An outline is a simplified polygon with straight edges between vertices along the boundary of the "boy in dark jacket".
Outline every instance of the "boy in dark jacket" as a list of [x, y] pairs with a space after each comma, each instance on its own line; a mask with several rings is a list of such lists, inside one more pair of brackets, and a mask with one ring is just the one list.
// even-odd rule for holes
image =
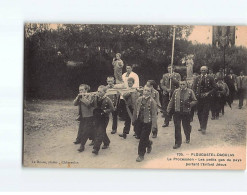
[[140, 162], [144, 160], [144, 156], [146, 152], [146, 148], [147, 149], [147, 153], [150, 153], [152, 149], [152, 141], [149, 140], [149, 136], [151, 132], [151, 129], [156, 127], [157, 121], [157, 105], [155, 101], [151, 96], [151, 88], [147, 86], [145, 86], [143, 92], [143, 96], [142, 96], [137, 99], [136, 106], [134, 109], [132, 122], [135, 127], [136, 133], [140, 138], [139, 144], [138, 147], [138, 156], [136, 160], [138, 162]]
[[190, 139], [191, 127], [190, 123], [191, 119], [190, 113], [191, 109], [197, 102], [197, 100], [194, 93], [191, 89], [187, 88], [187, 84], [186, 81], [180, 81], [179, 85], [180, 87], [179, 88], [175, 90], [169, 103], [167, 109], [167, 113], [170, 113], [174, 108], [175, 112], [173, 116], [173, 117], [175, 128], [175, 144], [172, 149], [176, 149], [180, 147], [182, 143], [181, 128], [181, 121], [183, 126], [183, 127], [186, 138], [186, 143], [190, 143]]
[[109, 121], [109, 114], [114, 111], [114, 108], [111, 100], [109, 97], [105, 96], [107, 89], [104, 85], [102, 85], [98, 87], [98, 89], [97, 94], [93, 101], [94, 108], [96, 108], [93, 111], [95, 126], [96, 133], [93, 150], [92, 153], [96, 154], [97, 155], [99, 150], [102, 143], [103, 142], [104, 144], [102, 148], [102, 149], [106, 149], [109, 147], [110, 141], [106, 133], [106, 129]]

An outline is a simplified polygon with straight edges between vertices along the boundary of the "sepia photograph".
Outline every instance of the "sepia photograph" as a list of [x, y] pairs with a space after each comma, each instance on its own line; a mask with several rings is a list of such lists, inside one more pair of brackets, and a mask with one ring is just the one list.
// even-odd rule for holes
[[26, 167], [47, 168], [80, 168], [135, 169], [199, 169], [242, 170], [246, 169], [247, 66], [247, 26], [222, 26], [210, 25], [206, 26], [188, 25], [149, 25], [97, 24], [31, 23], [25, 22], [24, 27], [24, 63], [23, 120], [23, 138], [22, 165]]

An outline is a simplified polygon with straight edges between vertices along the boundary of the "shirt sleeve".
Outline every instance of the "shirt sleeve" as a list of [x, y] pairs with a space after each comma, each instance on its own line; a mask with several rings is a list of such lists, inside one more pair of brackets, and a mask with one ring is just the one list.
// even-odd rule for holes
[[137, 107], [138, 103], [138, 98], [137, 100], [134, 107], [132, 121], [134, 123], [136, 121], [138, 116], [137, 115], [137, 109], [138, 105]]
[[124, 83], [124, 85], [127, 89], [128, 85], [126, 75], [126, 74], [125, 72], [122, 76], [122, 79]]
[[76, 97], [73, 102], [74, 106], [78, 106], [79, 105], [79, 101], [78, 97]]
[[151, 113], [152, 111], [151, 115], [152, 113], [152, 128], [157, 128], [157, 106], [156, 102], [153, 101], [152, 104], [152, 108]]
[[81, 101], [82, 102], [88, 107], [92, 106], [92, 102], [93, 102], [92, 96], [87, 97], [89, 98], [82, 98]]
[[137, 74], [135, 73], [133, 76], [135, 80], [134, 87], [138, 88], [139, 86], [139, 78]]

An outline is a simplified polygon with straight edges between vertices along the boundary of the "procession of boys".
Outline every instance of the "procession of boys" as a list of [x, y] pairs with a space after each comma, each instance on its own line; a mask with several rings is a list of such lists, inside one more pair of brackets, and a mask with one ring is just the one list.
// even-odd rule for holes
[[[132, 64], [125, 64], [121, 58], [121, 54], [118, 52], [112, 62], [114, 71], [114, 75], [109, 75], [101, 84], [96, 92], [90, 92], [90, 86], [83, 82], [79, 87], [79, 92], [74, 101], [74, 106], [78, 106], [78, 116], [76, 119], [79, 125], [77, 134], [74, 143], [79, 145], [78, 152], [84, 152], [87, 141], [90, 140], [89, 146], [92, 146], [92, 153], [96, 155], [100, 154], [100, 149], [106, 150], [111, 146], [111, 141], [107, 134], [108, 122], [112, 119], [111, 134], [119, 137], [119, 142], [123, 139], [128, 139], [128, 136], [132, 135], [139, 141], [136, 162], [140, 162], [144, 160], [145, 154], [153, 151], [153, 141], [159, 136], [159, 132], [168, 127], [173, 120], [175, 135], [173, 150], [177, 149], [181, 147], [183, 142], [181, 130], [183, 129], [185, 137], [184, 142], [186, 144], [193, 142], [190, 137], [194, 119], [197, 115], [200, 126], [197, 132], [206, 135], [208, 123], [213, 123], [214, 120], [218, 120], [220, 115], [224, 118], [224, 107], [232, 105], [234, 99], [239, 99], [238, 109], [242, 109], [247, 87], [247, 78], [242, 70], [239, 76], [235, 75], [233, 70], [225, 71], [221, 67], [215, 75], [207, 66], [201, 66], [200, 72], [191, 74], [191, 79], [183, 77], [170, 65], [167, 66], [167, 73], [164, 73], [162, 78], [153, 78], [153, 80], [148, 80], [142, 88], [139, 84], [139, 77], [133, 70]], [[164, 119], [164, 125], [158, 126], [157, 119], [161, 114]], [[122, 130], [118, 128], [119, 121], [124, 121], [124, 126]], [[155, 80], [160, 80], [160, 83], [156, 83]], [[126, 72], [122, 73], [125, 66]]]

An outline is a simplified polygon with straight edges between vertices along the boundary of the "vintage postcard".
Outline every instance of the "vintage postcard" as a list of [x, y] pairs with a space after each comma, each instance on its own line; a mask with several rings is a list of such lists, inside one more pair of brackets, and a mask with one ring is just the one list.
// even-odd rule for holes
[[66, 168], [99, 168], [162, 169], [201, 169], [242, 170], [246, 169], [246, 122], [247, 106], [246, 102], [247, 86], [247, 26], [142, 25], [116, 25], [25, 23], [24, 28], [24, 89], [23, 112], [23, 167]]

